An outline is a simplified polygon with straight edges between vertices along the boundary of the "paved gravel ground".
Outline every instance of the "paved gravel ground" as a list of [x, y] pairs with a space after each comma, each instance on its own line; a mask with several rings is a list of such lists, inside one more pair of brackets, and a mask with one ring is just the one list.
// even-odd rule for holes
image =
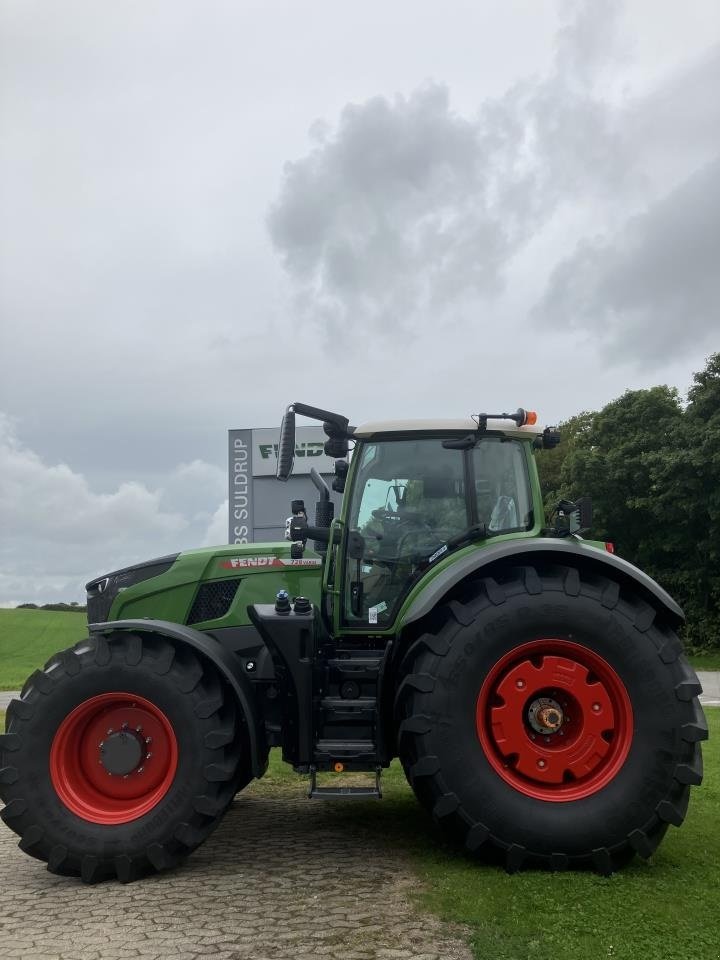
[[16, 837], [0, 823], [0, 883], [4, 892], [0, 928], [0, 956], [25, 960], [194, 960], [211, 956], [215, 960], [303, 960], [310, 957], [349, 960], [471, 960], [460, 929], [450, 927], [413, 907], [408, 896], [418, 883], [404, 853], [372, 826], [343, 826], [324, 801], [238, 797], [219, 829], [180, 869], [131, 884], [105, 883], [90, 887], [73, 879], [54, 876], [16, 848]]

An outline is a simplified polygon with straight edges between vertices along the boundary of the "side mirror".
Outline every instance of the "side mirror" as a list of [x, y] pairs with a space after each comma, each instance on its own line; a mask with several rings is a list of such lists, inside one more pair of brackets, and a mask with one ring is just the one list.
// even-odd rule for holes
[[295, 414], [292, 408], [288, 407], [281, 422], [277, 461], [276, 478], [282, 481], [287, 481], [292, 472], [295, 454]]
[[578, 499], [574, 502], [566, 500], [560, 500], [557, 509], [559, 518], [563, 521], [563, 525], [560, 529], [564, 535], [587, 532], [592, 526], [592, 502], [590, 497], [585, 496]]
[[576, 500], [578, 528], [579, 532], [589, 531], [592, 526], [592, 516], [593, 518], [592, 502], [590, 497], [584, 496]]

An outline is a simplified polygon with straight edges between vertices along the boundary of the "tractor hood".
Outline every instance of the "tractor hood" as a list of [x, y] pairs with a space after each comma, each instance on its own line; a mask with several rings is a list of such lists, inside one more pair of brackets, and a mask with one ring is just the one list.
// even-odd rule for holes
[[87, 584], [88, 623], [137, 618], [161, 619], [184, 624], [240, 625], [248, 623], [247, 605], [257, 602], [272, 602], [278, 590], [286, 588], [291, 595], [304, 595], [315, 601], [319, 598], [322, 557], [307, 549], [301, 558], [291, 557], [291, 543], [284, 541], [277, 542], [227, 545], [197, 549], [159, 558], [121, 569], [94, 579]]

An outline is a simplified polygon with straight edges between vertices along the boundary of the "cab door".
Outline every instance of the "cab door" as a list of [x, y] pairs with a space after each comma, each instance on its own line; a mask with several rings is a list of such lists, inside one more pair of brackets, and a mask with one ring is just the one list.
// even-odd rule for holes
[[382, 630], [390, 627], [407, 593], [435, 550], [473, 524], [473, 502], [467, 498], [467, 462], [463, 451], [443, 448], [442, 437], [413, 437], [363, 442], [353, 455], [357, 460], [345, 517], [344, 553], [338, 598], [340, 602], [340, 629]]

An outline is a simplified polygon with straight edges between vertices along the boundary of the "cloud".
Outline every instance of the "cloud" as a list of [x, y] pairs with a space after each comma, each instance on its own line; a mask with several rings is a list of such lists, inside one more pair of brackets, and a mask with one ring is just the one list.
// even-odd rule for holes
[[38, 455], [21, 444], [10, 419], [0, 414], [0, 525], [8, 538], [19, 534], [40, 535], [46, 539], [83, 543], [101, 536], [104, 541], [113, 543], [133, 537], [141, 530], [148, 536], [155, 534], [165, 535], [182, 530], [187, 523], [177, 514], [165, 512], [161, 504], [161, 491], [152, 492], [138, 482], [124, 482], [111, 494], [96, 494], [91, 491], [84, 477], [64, 464], [46, 465]]
[[595, 92], [595, 81], [613, 56], [616, 3], [599, 10], [596, 4], [586, 2], [559, 33], [555, 61], [547, 77], [519, 82], [500, 99], [484, 101], [475, 117], [466, 118], [452, 110], [448, 89], [430, 81], [407, 96], [379, 97], [344, 107], [336, 131], [318, 123], [311, 132], [317, 143], [307, 156], [286, 165], [280, 194], [267, 217], [271, 238], [296, 286], [305, 312], [342, 328], [360, 325], [380, 334], [412, 326], [416, 314], [431, 310], [435, 316], [465, 297], [489, 300], [502, 292], [506, 269], [516, 252], [545, 224], [559, 206], [579, 195], [621, 187], [629, 169], [612, 108]]
[[[13, 420], [0, 412], [0, 528], [3, 534], [0, 546], [0, 603], [55, 599], [82, 599], [84, 581], [109, 569], [197, 545], [210, 525], [219, 530], [220, 507], [214, 514], [211, 506], [224, 489], [221, 469], [197, 460], [168, 472], [166, 486], [154, 490], [137, 481], [121, 482], [112, 493], [95, 493], [84, 476], [65, 464], [49, 464], [20, 441]], [[219, 542], [226, 540], [224, 529]]]
[[[660, 365], [675, 323], [687, 322], [694, 335], [701, 336], [711, 321], [718, 276], [710, 251], [717, 248], [713, 159], [720, 154], [720, 99], [708, 94], [720, 84], [720, 47], [715, 47], [638, 97], [620, 86], [616, 77], [630, 50], [619, 31], [621, 6], [587, 2], [565, 7], [570, 15], [557, 32], [554, 57], [545, 75], [518, 80], [503, 96], [481, 102], [475, 116], [462, 116], [452, 109], [449, 91], [439, 83], [427, 83], [406, 96], [378, 97], [345, 107], [335, 128], [319, 122], [310, 130], [315, 144], [307, 155], [286, 165], [280, 192], [267, 217], [271, 238], [295, 287], [301, 316], [321, 322], [332, 332], [364, 334], [370, 342], [472, 326], [480, 334], [483, 323], [507, 315], [508, 280], [535, 274], [541, 306], [532, 312], [532, 295], [520, 304], [516, 324], [529, 312], [547, 328], [578, 329], [606, 345], [605, 359], [619, 360], [630, 346], [642, 363]], [[691, 174], [710, 163], [697, 180]]]
[[228, 535], [228, 501], [226, 498], [218, 507], [211, 517], [208, 528], [202, 541], [202, 546], [213, 546], [226, 543]]
[[632, 358], [639, 365], [654, 366], [672, 356], [696, 354], [698, 347], [717, 341], [717, 317], [720, 298], [720, 272], [717, 265], [720, 246], [720, 157], [696, 173], [644, 213], [629, 220], [617, 234], [583, 242], [573, 254], [556, 267], [535, 315], [550, 326], [580, 330], [602, 340], [612, 359]]

